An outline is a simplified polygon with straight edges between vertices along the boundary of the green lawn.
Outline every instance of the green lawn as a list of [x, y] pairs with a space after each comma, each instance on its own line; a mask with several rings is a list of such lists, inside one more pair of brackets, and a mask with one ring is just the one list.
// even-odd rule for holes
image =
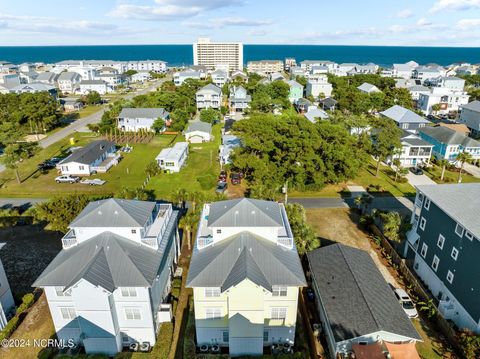
[[358, 185], [360, 185], [366, 188], [370, 185], [381, 187], [375, 191], [376, 193], [394, 196], [415, 196], [415, 189], [407, 182], [402, 183], [394, 181], [395, 174], [393, 170], [388, 166], [381, 165], [380, 172], [378, 177], [375, 176], [376, 172], [376, 162], [372, 160], [368, 164], [365, 169], [362, 170], [356, 178], [351, 181]]
[[79, 116], [79, 118], [83, 118], [88, 116], [101, 110], [105, 107], [104, 106], [98, 105], [87, 105], [79, 111], [77, 112]]
[[[14, 171], [7, 170], [0, 174], [0, 196], [9, 197], [50, 197], [55, 194], [72, 193], [77, 192], [92, 194], [109, 194], [117, 192], [124, 186], [133, 188], [140, 187], [146, 178], [145, 171], [146, 165], [156, 157], [160, 151], [174, 140], [176, 136], [166, 135], [157, 136], [148, 144], [139, 144], [133, 145], [134, 149], [131, 153], [123, 154], [123, 158], [118, 165], [111, 168], [107, 173], [94, 175], [90, 178], [99, 178], [108, 181], [104, 186], [90, 186], [79, 184], [57, 184], [53, 179], [58, 175], [55, 169], [51, 170], [44, 174], [37, 171], [37, 165], [46, 159], [59, 155], [66, 149], [71, 146], [66, 138], [41, 151], [33, 157], [25, 161], [20, 165], [19, 170], [22, 180], [21, 184], [16, 183]], [[89, 133], [78, 133], [74, 134], [76, 141], [75, 146], [81, 146], [99, 138]]]
[[[444, 180], [440, 181], [441, 174], [442, 168], [438, 166], [433, 164], [432, 166], [424, 169], [424, 173], [438, 183], [457, 183], [459, 174], [460, 173], [448, 170], [445, 171]], [[467, 183], [480, 182], [480, 179], [473, 176], [463, 171], [462, 176], [462, 183]]]
[[[169, 199], [171, 193], [177, 189], [183, 188], [189, 191], [203, 191], [213, 193], [216, 181], [220, 168], [218, 157], [218, 151], [221, 139], [220, 125], [214, 125], [213, 130], [214, 139], [212, 142], [200, 144], [190, 144], [189, 153], [186, 165], [179, 173], [171, 173], [173, 174], [162, 173], [152, 178], [146, 188], [154, 190], [157, 198], [165, 199]], [[201, 177], [210, 177], [215, 179], [210, 181], [214, 185], [207, 189], [202, 187], [198, 179]]]

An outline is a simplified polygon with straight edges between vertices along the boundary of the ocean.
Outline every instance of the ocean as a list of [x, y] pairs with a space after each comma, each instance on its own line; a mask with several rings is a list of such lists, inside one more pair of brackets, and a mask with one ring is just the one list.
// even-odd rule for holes
[[[328, 60], [340, 63], [350, 62], [361, 63], [373, 62], [381, 66], [390, 66], [394, 63], [403, 63], [413, 60], [420, 64], [435, 63], [442, 65], [447, 65], [457, 62], [480, 63], [480, 48], [440, 47], [403, 47], [371, 46], [343, 46], [321, 45], [244, 45], [244, 61], [268, 59], [278, 59], [283, 60], [287, 57], [294, 57], [298, 61], [307, 60]], [[108, 60], [140, 60], [151, 59], [167, 61], [170, 66], [188, 65], [193, 64], [192, 45], [109, 45], [105, 46], [30, 46], [9, 47], [0, 46], [0, 61], [8, 61], [13, 63], [34, 62], [54, 63], [63, 60], [99, 59]]]

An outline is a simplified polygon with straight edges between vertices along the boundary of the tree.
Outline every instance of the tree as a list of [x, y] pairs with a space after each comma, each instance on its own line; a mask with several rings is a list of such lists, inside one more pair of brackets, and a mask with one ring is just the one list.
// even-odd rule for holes
[[458, 179], [458, 183], [461, 183], [462, 179], [462, 174], [464, 167], [465, 163], [467, 163], [471, 162], [473, 158], [471, 154], [467, 152], [463, 151], [464, 152], [459, 153], [456, 158], [456, 161], [460, 163], [460, 169]]
[[400, 241], [400, 230], [402, 219], [398, 212], [386, 212], [388, 213], [381, 212], [377, 212], [378, 215], [382, 222], [383, 232], [386, 237], [393, 241]]
[[301, 255], [320, 247], [320, 240], [316, 235], [312, 227], [306, 223], [306, 212], [303, 206], [297, 203], [296, 203], [286, 205], [286, 210], [290, 225], [292, 230], [296, 245], [298, 253]]
[[437, 112], [441, 110], [441, 105], [439, 104], [436, 104], [432, 105], [431, 109], [433, 113], [439, 113]]
[[100, 95], [99, 93], [95, 91], [92, 91], [85, 95], [84, 100], [87, 105], [93, 105], [101, 103], [102, 100]]
[[372, 138], [372, 146], [371, 151], [372, 155], [376, 157], [377, 161], [376, 176], [378, 177], [381, 162], [387, 158], [394, 155], [397, 150], [401, 148], [401, 144], [400, 137], [402, 132], [396, 125], [392, 120], [383, 118], [377, 122], [376, 127], [373, 133]]
[[135, 70], [130, 69], [132, 70], [126, 70], [128, 71], [124, 72], [125, 75], [131, 77], [133, 75], [137, 74], [137, 71]]
[[160, 172], [160, 168], [157, 161], [156, 160], [152, 160], [154, 161], [149, 162], [146, 167], [145, 172], [147, 176], [152, 177], [156, 175]]
[[152, 129], [157, 133], [161, 132], [165, 130], [165, 122], [162, 118], [158, 118], [153, 122], [152, 127]]
[[43, 221], [47, 222], [50, 229], [66, 233], [70, 223], [86, 206], [90, 201], [90, 198], [85, 195], [77, 194], [73, 194], [60, 197], [53, 198], [45, 202], [35, 204], [32, 211], [34, 219], [37, 221]]
[[186, 235], [187, 246], [188, 250], [191, 250], [191, 236], [192, 232], [196, 225], [197, 221], [198, 221], [197, 216], [193, 210], [189, 210], [187, 214], [182, 217], [179, 222], [179, 227], [183, 229], [185, 231]]
[[401, 164], [401, 161], [397, 158], [395, 158], [392, 162], [395, 167], [395, 182], [397, 181], [400, 168]]
[[444, 180], [444, 176], [445, 174], [446, 168], [449, 163], [447, 160], [443, 159], [442, 159], [438, 161], [438, 165], [441, 167], [442, 167], [440, 182]]
[[122, 189], [114, 196], [117, 198], [132, 200], [148, 201], [155, 200], [155, 196], [153, 190], [148, 190], [141, 188], [134, 188], [122, 187]]
[[480, 358], [480, 335], [476, 335], [476, 334], [468, 330], [463, 330], [459, 332], [458, 337], [461, 350], [465, 358]]
[[182, 208], [183, 210], [185, 207], [185, 203], [188, 198], [188, 194], [185, 188], [179, 188], [172, 192], [170, 200], [178, 205], [178, 207]]
[[354, 202], [357, 206], [362, 214], [366, 212], [369, 206], [372, 202], [373, 201], [373, 197], [370, 194], [366, 193], [362, 193], [362, 195], [358, 196], [355, 198]]
[[212, 108], [209, 108], [201, 110], [200, 115], [200, 120], [203, 122], [209, 123], [211, 124], [220, 119], [220, 113]]
[[6, 146], [4, 150], [4, 155], [0, 157], [0, 161], [5, 165], [5, 167], [14, 171], [16, 177], [17, 183], [21, 183], [21, 179], [18, 170], [18, 163], [25, 159], [29, 158], [36, 152], [38, 148], [35, 144], [29, 143], [14, 143]]
[[202, 192], [197, 191], [187, 192], [187, 198], [192, 204], [192, 209], [194, 213], [197, 209], [197, 204], [201, 203], [205, 198], [204, 193]]

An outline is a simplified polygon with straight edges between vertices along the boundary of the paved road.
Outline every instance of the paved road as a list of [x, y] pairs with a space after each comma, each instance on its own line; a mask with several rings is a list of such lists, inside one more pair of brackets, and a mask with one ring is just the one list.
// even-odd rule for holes
[[[290, 198], [289, 203], [298, 203], [302, 205], [306, 208], [343, 208], [354, 207], [354, 198], [350, 197], [346, 198]], [[371, 207], [383, 210], [392, 210], [410, 212], [412, 211], [414, 198], [408, 197], [375, 197], [372, 202]]]
[[[101, 107], [98, 112], [83, 118], [77, 120], [73, 122], [64, 128], [40, 141], [39, 140], [39, 145], [43, 148], [45, 148], [76, 132], [80, 131], [85, 128], [88, 124], [92, 124], [100, 122], [102, 116], [106, 108], [107, 107]], [[165, 81], [170, 80], [169, 76], [166, 77], [155, 82], [146, 88], [141, 90], [130, 93], [122, 97], [128, 100], [132, 99], [135, 96], [145, 94], [149, 92], [153, 91], [158, 87]], [[0, 170], [1, 173], [1, 167]]]
[[424, 174], [420, 175], [416, 175], [409, 171], [406, 177], [410, 185], [415, 186], [413, 187], [420, 185], [436, 185], [437, 183]]
[[480, 178], [480, 168], [471, 164], [467, 163], [464, 163], [464, 170], [469, 173], [475, 177]]

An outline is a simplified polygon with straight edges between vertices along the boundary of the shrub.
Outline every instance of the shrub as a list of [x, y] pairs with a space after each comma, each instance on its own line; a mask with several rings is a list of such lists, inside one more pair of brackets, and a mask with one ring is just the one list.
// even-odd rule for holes
[[35, 300], [35, 298], [33, 294], [31, 293], [27, 293], [29, 294], [25, 294], [22, 298], [22, 304], [18, 307], [16, 312], [17, 314], [17, 315], [23, 312], [32, 306]]
[[167, 359], [169, 355], [170, 350], [173, 339], [173, 335], [174, 327], [172, 322], [168, 322], [166, 323], [162, 323], [160, 329], [157, 339], [156, 343], [153, 349], [150, 357], [156, 359]]
[[195, 358], [196, 356], [195, 332], [195, 328], [194, 313], [192, 300], [190, 304], [190, 309], [188, 313], [188, 317], [185, 332], [184, 342], [183, 355], [184, 358]]
[[0, 331], [0, 340], [7, 339], [9, 338], [18, 326], [19, 324], [19, 318], [20, 317], [16, 316], [9, 321], [2, 331]]

